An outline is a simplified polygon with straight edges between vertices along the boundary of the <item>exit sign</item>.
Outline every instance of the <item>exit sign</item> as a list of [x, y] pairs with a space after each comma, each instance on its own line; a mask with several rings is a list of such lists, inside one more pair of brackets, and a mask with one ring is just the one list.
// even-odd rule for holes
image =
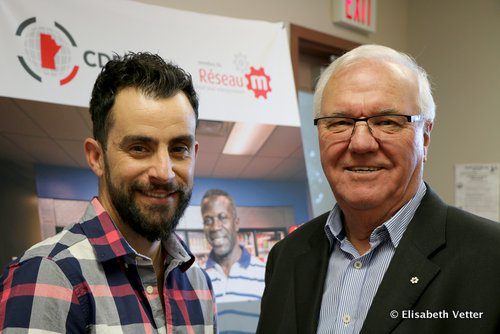
[[376, 16], [376, 0], [332, 0], [332, 16], [333, 22], [349, 27], [368, 32], [375, 32]]

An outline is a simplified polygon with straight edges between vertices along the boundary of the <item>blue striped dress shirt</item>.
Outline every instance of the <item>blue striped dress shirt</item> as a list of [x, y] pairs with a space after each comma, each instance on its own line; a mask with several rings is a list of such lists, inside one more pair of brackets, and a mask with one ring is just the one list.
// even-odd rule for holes
[[426, 191], [425, 183], [421, 182], [418, 191], [411, 200], [407, 203], [392, 217], [374, 230], [370, 236], [370, 250], [361, 256], [352, 244], [346, 237], [341, 218], [341, 210], [336, 204], [328, 217], [325, 230], [331, 246], [331, 252], [321, 305], [320, 316], [317, 333], [359, 333], [361, 329], [373, 299], [398, 245], [409, 223], [413, 217]]

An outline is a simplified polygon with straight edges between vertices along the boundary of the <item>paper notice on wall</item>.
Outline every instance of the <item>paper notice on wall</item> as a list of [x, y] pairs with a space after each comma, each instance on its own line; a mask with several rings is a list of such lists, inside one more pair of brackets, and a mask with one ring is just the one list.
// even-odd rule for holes
[[489, 164], [457, 164], [455, 167], [455, 205], [460, 208], [486, 218], [499, 221], [500, 199], [500, 163], [491, 163]]

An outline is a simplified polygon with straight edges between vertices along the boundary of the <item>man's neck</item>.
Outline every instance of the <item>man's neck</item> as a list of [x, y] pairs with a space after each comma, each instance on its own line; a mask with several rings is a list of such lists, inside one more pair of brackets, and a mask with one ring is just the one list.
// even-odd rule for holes
[[371, 246], [369, 240], [370, 242], [370, 236], [374, 229], [383, 224], [383, 221], [373, 220], [373, 218], [365, 215], [360, 215], [344, 214], [344, 218], [343, 223], [346, 235], [347, 238], [356, 249], [360, 255], [362, 255], [369, 251]]
[[117, 224], [122, 234], [127, 241], [134, 250], [140, 254], [146, 256], [152, 260], [159, 256], [161, 252], [161, 241], [158, 240], [154, 241], [150, 241], [138, 234], [134, 231], [126, 224], [121, 222], [120, 225]]
[[216, 255], [214, 255], [214, 259], [222, 268], [226, 276], [229, 276], [230, 271], [233, 264], [237, 262], [241, 257], [242, 255], [242, 251], [239, 245], [236, 245], [230, 253], [224, 257], [219, 257]]
[[353, 210], [347, 207], [345, 209], [341, 207], [343, 215], [343, 224], [347, 238], [356, 249], [361, 256], [371, 249], [370, 240], [370, 236], [374, 230], [392, 217], [405, 203], [400, 203], [402, 204], [390, 209], [384, 208], [377, 208], [373, 210]]
[[407, 190], [400, 200], [394, 203], [385, 205], [386, 203], [371, 208], [357, 207], [349, 206], [347, 202], [343, 202], [340, 197], [338, 203], [343, 215], [343, 225], [348, 239], [361, 256], [371, 249], [370, 240], [370, 236], [375, 229], [383, 224], [396, 214], [400, 209], [414, 197], [422, 183], [413, 183]]

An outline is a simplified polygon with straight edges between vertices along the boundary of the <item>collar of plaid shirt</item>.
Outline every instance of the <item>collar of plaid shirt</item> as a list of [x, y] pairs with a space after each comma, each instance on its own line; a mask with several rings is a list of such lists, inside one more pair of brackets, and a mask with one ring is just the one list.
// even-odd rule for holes
[[[105, 262], [118, 257], [127, 256], [138, 256], [144, 259], [148, 259], [134, 250], [125, 239], [112, 221], [110, 217], [97, 198], [93, 198], [91, 202], [92, 206], [88, 208], [83, 218], [86, 221], [96, 220], [95, 224], [87, 223], [82, 223], [82, 229], [96, 252], [97, 261], [101, 262]], [[168, 240], [163, 242], [163, 246], [167, 252], [179, 265], [180, 270], [184, 272], [191, 267], [195, 260], [194, 256], [188, 249], [180, 238], [174, 234]]]

